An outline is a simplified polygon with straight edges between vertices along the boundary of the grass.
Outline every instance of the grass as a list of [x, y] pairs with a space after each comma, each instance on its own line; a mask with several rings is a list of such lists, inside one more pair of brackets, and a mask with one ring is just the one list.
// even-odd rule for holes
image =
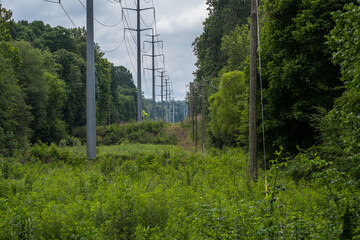
[[[320, 179], [293, 181], [279, 164], [275, 163], [273, 168], [268, 172], [268, 193], [265, 192], [264, 174], [260, 169], [258, 182], [254, 183], [248, 180], [247, 169], [247, 154], [240, 149], [210, 150], [205, 154], [193, 153], [172, 145], [121, 144], [114, 146], [98, 146], [98, 159], [90, 161], [85, 159], [85, 146], [59, 148], [45, 145], [36, 146], [20, 158], [0, 160], [0, 239], [339, 239], [344, 229], [343, 225], [352, 226], [351, 230], [354, 237], [359, 229], [355, 212], [357, 200], [351, 200], [352, 194], [344, 188], [333, 186], [332, 191], [339, 199], [334, 199]], [[344, 216], [354, 216], [350, 222], [346, 223]], [[49, 152], [56, 156], [50, 159]], [[359, 195], [359, 189], [354, 189], [355, 193]], [[346, 209], [346, 198], [350, 207]]]

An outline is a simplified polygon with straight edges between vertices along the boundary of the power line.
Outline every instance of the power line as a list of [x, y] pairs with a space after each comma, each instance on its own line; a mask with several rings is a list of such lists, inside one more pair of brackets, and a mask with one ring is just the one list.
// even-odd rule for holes
[[141, 20], [146, 27], [152, 27], [154, 23], [152, 23], [148, 25], [144, 20], [142, 16], [141, 17], [140, 16]]
[[[116, 23], [112, 25], [108, 25], [101, 22], [95, 18], [94, 19], [95, 21], [101, 25], [105, 27], [109, 27], [110, 28], [114, 27], [118, 25], [122, 22], [122, 19]], [[81, 0], [78, 0], [79, 2], [86, 11], [86, 6], [83, 4]]]
[[[266, 154], [265, 131], [265, 127], [264, 120], [265, 122], [264, 113], [263, 87], [262, 78], [262, 74], [261, 55], [261, 43], [260, 36], [259, 17], [257, 13], [257, 34], [258, 45], [259, 65], [259, 73], [260, 83], [261, 103], [261, 108], [262, 126], [262, 130], [263, 150], [263, 160], [264, 164], [265, 182], [265, 190], [267, 190], [267, 177], [266, 172], [267, 168], [266, 163]], [[270, 8], [267, 15], [265, 16], [267, 17], [275, 1], [274, 0]], [[258, 0], [257, 1], [257, 9], [259, 9], [259, 4]]]
[[61, 3], [60, 0], [59, 1], [59, 3], [65, 13], [74, 26], [76, 29], [77, 27], [76, 25], [69, 15]]
[[[132, 29], [131, 19], [128, 11], [126, 12], [129, 18], [129, 21], [126, 17], [126, 14], [125, 16], [124, 15], [124, 14], [122, 15], [126, 18], [125, 19], [126, 24], [129, 29]], [[123, 12], [124, 12], [124, 8], [125, 10], [128, 9], [128, 5], [127, 7], [126, 1], [124, 1], [125, 5], [125, 9], [122, 5], [122, 2], [121, 1], [119, 2]], [[130, 31], [130, 33], [135, 44], [137, 44], [137, 42], [134, 35], [132, 31]]]
[[114, 52], [119, 49], [122, 45], [124, 43], [125, 39], [122, 40], [122, 41], [117, 47], [112, 50], [107, 50], [109, 51], [103, 50], [101, 51], [105, 53], [110, 53]]
[[106, 0], [109, 2], [115, 4], [119, 3], [120, 0], [119, 1], [113, 0]]
[[44, 1], [52, 3], [56, 3], [60, 5], [64, 12], [67, 16], [68, 18], [74, 26], [76, 28], [77, 28], [76, 24], [74, 22], [71, 18], [70, 16], [64, 7], [61, 2], [61, 0], [55, 1], [48, 0], [44, 0]]
[[129, 51], [128, 47], [126, 43], [126, 39], [124, 42], [125, 42], [126, 50], [128, 54], [130, 62], [132, 66], [135, 73], [137, 73], [136, 69], [131, 59], [131, 55]]

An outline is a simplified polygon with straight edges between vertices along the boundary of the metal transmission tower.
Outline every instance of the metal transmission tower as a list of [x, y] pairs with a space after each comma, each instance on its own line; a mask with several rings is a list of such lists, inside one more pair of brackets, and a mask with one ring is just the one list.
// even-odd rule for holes
[[172, 121], [174, 125], [175, 123], [175, 119], [176, 107], [175, 100], [174, 97], [172, 102], [173, 104], [173, 121]]
[[161, 78], [161, 85], [155, 85], [161, 88], [161, 95], [160, 93], [161, 99], [161, 117], [162, 121], [165, 121], [164, 116], [164, 100], [163, 102], [164, 98], [164, 78], [169, 76], [163, 74], [167, 72], [165, 71], [161, 71], [160, 74], [160, 76], [157, 76]]
[[155, 57], [159, 57], [162, 56], [163, 58], [163, 64], [165, 60], [164, 54], [161, 54], [155, 55], [155, 43], [163, 43], [163, 41], [155, 41], [155, 37], [160, 36], [159, 34], [154, 35], [154, 34], [150, 35], [145, 35], [152, 38], [152, 41], [144, 41], [144, 45], [146, 43], [151, 43], [152, 45], [152, 55], [149, 55], [145, 54], [142, 56], [152, 57], [152, 68], [146, 68], [144, 69], [151, 70], [152, 70], [152, 98], [153, 96], [152, 102], [153, 100], [152, 107], [152, 112], [151, 116], [152, 120], [155, 120], [156, 110], [155, 91], [155, 71], [158, 70], [163, 69], [161, 68], [155, 68]]
[[168, 76], [167, 77], [166, 79], [165, 77], [165, 86], [166, 90], [165, 91], [165, 102], [166, 100], [165, 109], [165, 122], [169, 122], [170, 120], [169, 106], [170, 96], [170, 91], [171, 93], [170, 86], [170, 80]]
[[168, 98], [167, 100], [168, 94], [168, 78], [165, 78], [165, 122], [167, 122], [167, 104]]
[[87, 156], [90, 160], [96, 158], [96, 113], [95, 90], [95, 79], [94, 40], [94, 17], [93, 0], [87, 0], [87, 83], [86, 106], [87, 138]]
[[137, 33], [137, 121], [140, 122], [142, 121], [142, 99], [141, 80], [141, 31], [150, 30], [152, 30], [152, 28], [147, 28], [141, 29], [140, 23], [141, 17], [141, 11], [153, 9], [151, 10], [155, 11], [154, 7], [140, 9], [140, 0], [137, 0], [137, 7], [136, 9], [132, 8], [123, 8], [123, 10], [129, 10], [136, 11], [137, 13], [137, 29], [125, 28], [124, 31], [127, 30], [136, 31]]

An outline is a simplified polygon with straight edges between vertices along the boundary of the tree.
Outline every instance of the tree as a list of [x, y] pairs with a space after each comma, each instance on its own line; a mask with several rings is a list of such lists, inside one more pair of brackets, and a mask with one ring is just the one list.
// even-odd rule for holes
[[131, 72], [123, 66], [114, 66], [112, 63], [111, 68], [111, 82], [110, 89], [112, 98], [111, 111], [111, 122], [114, 123], [129, 121], [132, 119], [136, 120], [136, 99], [137, 93], [136, 89]]
[[[309, 147], [316, 143], [316, 132], [312, 122], [312, 115], [316, 113], [319, 106], [330, 110], [333, 105], [334, 99], [342, 94], [341, 88], [342, 84], [339, 80], [339, 68], [333, 65], [330, 60], [331, 56], [329, 49], [325, 46], [326, 38], [335, 25], [331, 13], [340, 9], [351, 0], [284, 0], [275, 3], [265, 25], [263, 36], [263, 51], [265, 111], [267, 144], [271, 153], [279, 146], [283, 145], [287, 151], [294, 152], [297, 146], [304, 148]], [[268, 10], [273, 2], [268, 0], [265, 4]]]
[[67, 126], [68, 133], [71, 133], [73, 128], [77, 126], [84, 126], [86, 122], [86, 100], [85, 96], [86, 90], [86, 64], [84, 60], [78, 55], [63, 49], [54, 53], [55, 62], [59, 64], [62, 67], [57, 70], [57, 75], [65, 82], [66, 96], [66, 102], [64, 106], [63, 113], [64, 119]]
[[19, 50], [22, 61], [21, 67], [18, 72], [19, 83], [24, 92], [26, 96], [26, 104], [31, 106], [31, 114], [34, 118], [30, 125], [31, 129], [34, 132], [31, 136], [31, 142], [36, 142], [42, 139], [42, 133], [44, 126], [46, 126], [47, 119], [46, 108], [48, 100], [49, 88], [44, 78], [43, 58], [40, 50], [34, 48], [27, 42], [22, 41], [20, 42], [14, 42], [14, 46], [16, 46]]
[[12, 47], [9, 43], [4, 42], [0, 42], [0, 90], [0, 155], [10, 156], [14, 154], [16, 150], [24, 148], [28, 143], [28, 136], [30, 132], [29, 125], [32, 119], [29, 112], [29, 108], [24, 101], [24, 95], [18, 84], [15, 71], [19, 68], [20, 62], [19, 54], [16, 48]]
[[29, 124], [32, 118], [29, 113], [29, 107], [25, 104], [24, 95], [18, 84], [18, 80], [16, 77], [16, 73], [20, 68], [21, 64], [21, 60], [18, 49], [12, 46], [10, 42], [11, 38], [9, 34], [9, 26], [11, 23], [11, 18], [12, 14], [11, 11], [4, 9], [0, 2], [0, 90], [0, 155], [10, 156], [14, 154], [16, 150], [24, 148], [28, 143], [28, 136], [30, 131]]
[[62, 113], [63, 107], [66, 101], [65, 86], [64, 81], [55, 76], [48, 72], [44, 72], [44, 79], [49, 89], [48, 94], [48, 99], [46, 109], [46, 124], [43, 129], [42, 138], [41, 140], [44, 142], [53, 143], [57, 143], [61, 140], [67, 136], [66, 128], [66, 124], [63, 120], [63, 115]]
[[3, 8], [1, 2], [0, 3], [0, 41], [10, 41], [11, 39], [10, 32], [9, 27], [10, 29], [11, 22], [12, 12]]
[[321, 149], [326, 154], [326, 158], [335, 162], [338, 166], [338, 168], [351, 173], [356, 177], [360, 174], [359, 162], [360, 142], [360, 121], [359, 117], [360, 111], [360, 70], [359, 66], [360, 58], [360, 51], [359, 47], [360, 35], [360, 25], [358, 19], [360, 12], [360, 2], [346, 5], [342, 11], [338, 11], [333, 14], [333, 18], [336, 23], [336, 25], [328, 37], [328, 44], [333, 52], [332, 55], [332, 61], [341, 68], [341, 79], [344, 83], [346, 88], [342, 96], [336, 100], [334, 108], [328, 112], [325, 111], [324, 115], [320, 120], [319, 128], [322, 138]]
[[225, 73], [221, 76], [221, 81], [219, 85], [219, 91], [211, 96], [209, 97], [210, 107], [210, 117], [211, 119], [209, 124], [211, 133], [213, 140], [218, 146], [227, 145], [234, 145], [238, 142], [243, 145], [246, 145], [248, 120], [248, 87], [246, 83], [244, 73], [237, 71]]
[[98, 124], [102, 125], [106, 124], [109, 120], [110, 110], [111, 98], [110, 85], [111, 81], [111, 77], [110, 70], [111, 66], [109, 62], [98, 54], [97, 55], [95, 63], [96, 70], [95, 74], [96, 84], [96, 101], [97, 111], [96, 116]]

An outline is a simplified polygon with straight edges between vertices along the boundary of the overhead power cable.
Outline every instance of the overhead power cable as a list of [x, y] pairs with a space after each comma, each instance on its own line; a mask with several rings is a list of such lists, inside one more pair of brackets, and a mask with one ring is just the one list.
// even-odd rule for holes
[[113, 0], [106, 0], [109, 2], [114, 4], [118, 4], [120, 0], [119, 1]]
[[65, 13], [70, 21], [71, 21], [75, 28], [77, 28], [76, 24], [74, 22], [69, 15], [64, 7], [61, 3], [60, 0], [59, 1], [59, 3]]
[[48, 0], [43, 0], [47, 2], [59, 4], [68, 18], [74, 26], [76, 28], [77, 28], [76, 24], [74, 22], [64, 7], [61, 2], [61, 0], [56, 1]]
[[[264, 120], [265, 122], [264, 113], [264, 105], [262, 76], [261, 54], [261, 41], [260, 34], [259, 17], [259, 13], [258, 15], [259, 9], [259, 1], [257, 0], [257, 26], [257, 33], [259, 62], [259, 72], [260, 84], [261, 102], [261, 106], [262, 126], [262, 130], [263, 150], [263, 160], [264, 164], [265, 182], [265, 189], [267, 193], [267, 177], [266, 172], [267, 168], [266, 163], [266, 154], [265, 131]], [[273, 0], [271, 7], [268, 12], [266, 16], [265, 21], [272, 8], [275, 1]]]
[[[121, 23], [122, 21], [122, 19], [121, 19], [116, 23], [112, 25], [108, 25], [101, 22], [95, 18], [94, 19], [95, 21], [101, 25], [105, 27], [109, 27], [110, 28], [115, 27]], [[81, 0], [78, 0], [79, 2], [86, 11], [86, 7]]]
[[124, 39], [125, 44], [127, 53], [128, 53], [129, 59], [135, 73], [136, 75], [137, 72], [135, 67], [132, 61], [130, 52], [129, 51], [128, 47], [126, 43], [126, 39]]
[[125, 39], [122, 40], [122, 41], [117, 47], [112, 50], [107, 50], [109, 51], [103, 50], [101, 51], [105, 53], [110, 53], [114, 52], [119, 49], [122, 45], [124, 43]]
[[[124, 8], [122, 4], [122, 1], [119, 1], [119, 3], [122, 9], [123, 15], [124, 18], [125, 16], [125, 22], [127, 26], [127, 28], [133, 29], [132, 28], [131, 19], [128, 11], [127, 10], [127, 14], [129, 18], [129, 20], [127, 19], [125, 14], [124, 13]], [[135, 44], [137, 44], [137, 42], [133, 32], [131, 30], [130, 32], [131, 36]], [[127, 3], [126, 5], [126, 1], [124, 1], [125, 5], [125, 9], [128, 8]]]

